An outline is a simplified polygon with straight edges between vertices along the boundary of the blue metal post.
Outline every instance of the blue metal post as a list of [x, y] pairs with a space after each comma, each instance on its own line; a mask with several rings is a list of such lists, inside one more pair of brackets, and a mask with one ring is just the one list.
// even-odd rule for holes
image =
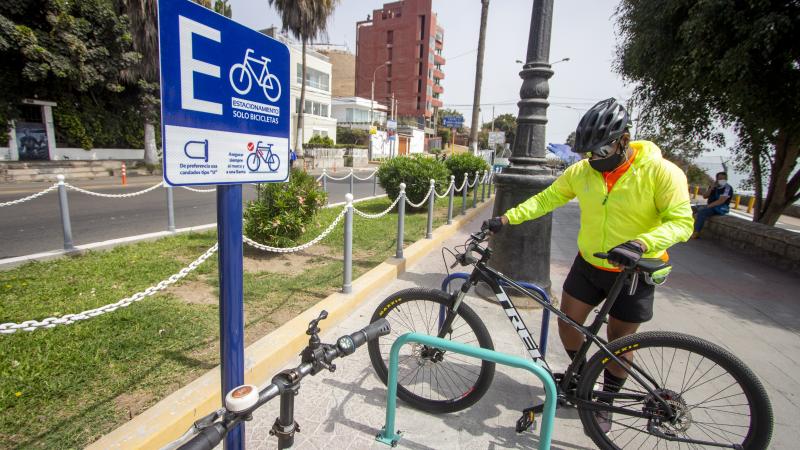
[[[220, 319], [220, 345], [221, 359], [222, 403], [227, 392], [244, 383], [244, 345], [243, 293], [242, 214], [242, 185], [217, 185], [217, 214], [219, 253], [218, 261], [219, 265]], [[226, 437], [224, 443], [224, 450], [243, 450], [245, 430], [243, 424], [233, 429]]]

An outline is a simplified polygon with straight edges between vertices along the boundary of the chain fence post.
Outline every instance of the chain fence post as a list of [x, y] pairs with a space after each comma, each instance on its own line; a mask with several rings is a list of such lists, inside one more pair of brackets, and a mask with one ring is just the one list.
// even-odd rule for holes
[[348, 294], [352, 292], [352, 265], [353, 217], [353, 195], [349, 193], [345, 195], [346, 207], [344, 230], [344, 259], [343, 282], [342, 293]]
[[321, 177], [322, 179], [322, 187], [324, 192], [326, 193], [328, 192], [327, 187], [327, 175], [326, 170], [327, 169], [323, 168]]
[[66, 177], [62, 174], [57, 175], [58, 185], [59, 201], [61, 216], [64, 241], [64, 250], [69, 251], [75, 250], [73, 242], [67, 194], [67, 189], [64, 181]]
[[464, 182], [462, 186], [462, 198], [461, 211], [461, 215], [465, 215], [466, 213], [467, 196], [468, 188], [468, 173], [464, 173]]
[[484, 202], [486, 198], [486, 185], [488, 178], [487, 172], [485, 169], [483, 172], [483, 176], [481, 180], [481, 202]]
[[430, 188], [428, 204], [428, 211], [426, 233], [426, 239], [432, 239], [433, 235], [432, 233], [433, 229], [433, 220], [434, 206], [436, 197], [435, 186], [435, 180], [431, 178], [430, 183]]
[[374, 173], [373, 171], [373, 191], [372, 195], [373, 197], [376, 196], [377, 188], [377, 168]]
[[476, 208], [477, 204], [478, 179], [479, 173], [480, 172], [476, 171], [475, 174], [474, 188], [473, 193], [472, 208]]
[[350, 170], [350, 177], [349, 192], [350, 194], [354, 194], [354, 172], [352, 168]]
[[400, 183], [400, 188], [398, 204], [398, 216], [397, 235], [396, 258], [403, 259], [404, 226], [405, 212], [405, 205], [406, 199], [405, 193], [406, 183]]
[[173, 188], [164, 182], [164, 186], [166, 190], [167, 203], [168, 215], [168, 226], [167, 230], [170, 232], [175, 232], [176, 228], [175, 229], [174, 207]]
[[450, 181], [448, 199], [448, 208], [447, 223], [448, 225], [452, 224], [453, 208], [454, 203], [455, 181], [454, 182], [455, 176], [453, 175], [450, 176]]

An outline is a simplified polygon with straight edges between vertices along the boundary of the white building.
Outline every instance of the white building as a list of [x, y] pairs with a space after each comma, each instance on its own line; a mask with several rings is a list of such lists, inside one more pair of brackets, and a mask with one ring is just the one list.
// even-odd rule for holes
[[[337, 120], [331, 116], [331, 106], [332, 100], [331, 89], [332, 85], [331, 80], [332, 66], [327, 57], [306, 46], [306, 79], [305, 104], [303, 120], [302, 141], [307, 142], [315, 135], [327, 136], [336, 141], [336, 132]], [[300, 44], [280, 33], [273, 27], [262, 32], [283, 42], [289, 47], [291, 66], [291, 122], [290, 147], [295, 149], [295, 132], [296, 128], [302, 77], [302, 48]]]
[[368, 130], [370, 127], [370, 113], [371, 105], [374, 105], [372, 109], [372, 117], [374, 122], [383, 127], [386, 123], [388, 107], [377, 102], [372, 103], [371, 100], [359, 97], [335, 97], [332, 101], [332, 115], [337, 121], [339, 126]]

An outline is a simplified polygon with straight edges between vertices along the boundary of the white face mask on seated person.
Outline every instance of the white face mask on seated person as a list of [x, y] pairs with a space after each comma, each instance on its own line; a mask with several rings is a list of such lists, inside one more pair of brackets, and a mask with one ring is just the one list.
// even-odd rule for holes
[[721, 180], [717, 180], [717, 183], [719, 187], [725, 187], [727, 183], [727, 180], [723, 179], [719, 179]]

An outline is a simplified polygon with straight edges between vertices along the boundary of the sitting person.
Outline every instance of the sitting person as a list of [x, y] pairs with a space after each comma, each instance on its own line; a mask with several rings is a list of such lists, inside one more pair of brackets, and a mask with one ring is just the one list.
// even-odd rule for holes
[[711, 185], [703, 195], [708, 201], [706, 206], [699, 208], [695, 218], [694, 231], [692, 238], [698, 238], [706, 220], [713, 215], [723, 215], [728, 214], [730, 202], [733, 196], [733, 188], [727, 182], [727, 172], [720, 172], [716, 174], [716, 180], [715, 184]]

